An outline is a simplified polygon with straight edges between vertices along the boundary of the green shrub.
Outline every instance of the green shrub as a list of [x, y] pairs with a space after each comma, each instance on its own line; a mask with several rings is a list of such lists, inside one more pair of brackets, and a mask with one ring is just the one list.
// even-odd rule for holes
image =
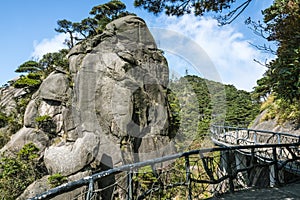
[[37, 123], [38, 128], [43, 130], [44, 131], [51, 134], [55, 133], [56, 129], [56, 125], [53, 120], [49, 115], [42, 115], [44, 116], [39, 116], [35, 118], [35, 120]]
[[35, 121], [38, 123], [42, 123], [53, 119], [48, 115], [42, 115], [44, 116], [39, 116], [35, 118]]
[[23, 124], [23, 117], [19, 116], [18, 116], [13, 115], [9, 117], [8, 126], [9, 130], [9, 134], [11, 135], [15, 133], [22, 128]]
[[0, 131], [0, 150], [10, 139], [10, 135], [6, 132]]
[[5, 156], [4, 154], [0, 160], [0, 171], [1, 169], [0, 178], [0, 199], [11, 200], [16, 199], [31, 183], [45, 175], [46, 173], [45, 167], [41, 165], [42, 164], [38, 161], [39, 153], [38, 155], [39, 149], [32, 143], [24, 145], [24, 146], [17, 154], [17, 156]]
[[29, 143], [25, 145], [24, 146], [18, 153], [18, 157], [23, 160], [33, 160], [39, 157], [38, 152], [39, 152], [39, 148], [37, 147], [32, 143]]
[[52, 175], [48, 178], [48, 182], [53, 188], [63, 184], [67, 182], [67, 178], [66, 177], [61, 175], [60, 173], [57, 173]]
[[286, 101], [282, 99], [278, 99], [274, 100], [274, 97], [270, 96], [267, 101], [263, 103], [261, 107], [261, 111], [263, 110], [267, 110], [267, 111], [260, 121], [264, 121], [277, 118], [276, 119], [278, 124], [282, 124], [288, 121], [292, 121], [296, 123], [300, 124], [300, 104], [299, 102], [295, 102], [291, 103]]
[[4, 113], [0, 112], [0, 128], [5, 127], [8, 123], [8, 119], [9, 119]]
[[278, 115], [278, 123], [281, 124], [287, 121], [294, 121], [299, 124], [300, 122], [300, 103], [298, 102], [290, 103], [282, 99], [278, 99], [275, 103], [276, 103], [276, 107]]
[[12, 84], [16, 88], [26, 88], [31, 92], [32, 92], [36, 91], [39, 87], [42, 81], [41, 80], [39, 75], [37, 74], [29, 73], [28, 75], [24, 76], [22, 76]]

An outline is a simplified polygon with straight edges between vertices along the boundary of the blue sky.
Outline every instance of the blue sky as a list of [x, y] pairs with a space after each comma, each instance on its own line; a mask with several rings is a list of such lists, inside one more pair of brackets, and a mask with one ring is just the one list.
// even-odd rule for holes
[[[207, 54], [213, 62], [223, 82], [229, 84], [233, 84], [240, 89], [245, 89], [249, 91], [254, 86], [257, 79], [261, 77], [265, 69], [253, 61], [253, 59], [264, 60], [271, 57], [270, 55], [264, 54], [253, 47], [249, 43], [261, 44], [263, 42], [244, 25], [244, 21], [249, 15], [255, 19], [261, 19], [261, 10], [269, 6], [272, 2], [271, 0], [253, 0], [248, 9], [233, 23], [224, 27], [218, 27], [216, 21], [210, 17], [198, 18], [191, 16], [185, 16], [180, 18], [172, 17], [167, 17], [164, 15], [154, 16], [141, 9], [135, 9], [133, 6], [133, 0], [126, 0], [125, 2], [129, 11], [133, 12], [144, 19], [147, 23], [149, 27], [157, 27], [174, 31], [196, 42]], [[1, 45], [0, 50], [0, 84], [2, 85], [19, 75], [13, 72], [22, 63], [34, 57], [37, 57], [48, 51], [54, 51], [61, 47], [64, 37], [53, 30], [57, 27], [56, 21], [60, 19], [67, 19], [73, 21], [79, 21], [87, 16], [93, 6], [107, 2], [96, 0], [20, 0], [6, 0], [1, 2], [0, 15], [0, 41]], [[187, 68], [191, 74], [193, 70], [191, 67], [186, 67], [188, 62], [177, 55], [170, 55], [167, 53], [170, 67], [176, 72], [181, 73]]]

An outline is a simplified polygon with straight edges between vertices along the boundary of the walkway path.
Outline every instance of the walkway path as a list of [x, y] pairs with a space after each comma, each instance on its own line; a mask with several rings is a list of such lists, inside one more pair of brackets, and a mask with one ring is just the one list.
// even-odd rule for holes
[[284, 186], [271, 188], [259, 189], [251, 189], [233, 193], [231, 194], [225, 194], [219, 197], [210, 198], [210, 200], [300, 200], [300, 182], [296, 183], [295, 183]]
[[[215, 126], [214, 124], [211, 128], [213, 142], [222, 146], [261, 144], [271, 144], [296, 143], [300, 144], [300, 136], [286, 133], [277, 133], [268, 131], [248, 129], [238, 128], [226, 126]], [[267, 188], [262, 189], [256, 188], [237, 192], [230, 194], [225, 194], [219, 197], [210, 198], [213, 200], [217, 199], [224, 200], [255, 200], [259, 199], [268, 200], [300, 200], [300, 182], [295, 183], [279, 187]], [[290, 159], [295, 156], [300, 156], [300, 147], [293, 149], [293, 152], [288, 151], [284, 150], [280, 150], [280, 158], [276, 159]], [[300, 173], [299, 168], [293, 172]], [[266, 156], [272, 158], [272, 151], [270, 156]]]

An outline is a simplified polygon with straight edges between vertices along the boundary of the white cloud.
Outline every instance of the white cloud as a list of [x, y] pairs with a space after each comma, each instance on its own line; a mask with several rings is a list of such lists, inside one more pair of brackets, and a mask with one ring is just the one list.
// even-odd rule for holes
[[34, 50], [31, 55], [31, 57], [38, 59], [40, 59], [44, 54], [49, 53], [56, 52], [61, 49], [66, 48], [66, 46], [64, 43], [64, 42], [67, 37], [67, 35], [65, 34], [59, 34], [50, 39], [46, 38], [41, 41], [42, 42], [34, 41], [33, 47], [34, 45]]
[[[266, 70], [254, 61], [254, 59], [263, 60], [267, 57], [249, 43], [250, 41], [244, 38], [244, 35], [231, 25], [220, 27], [215, 19], [209, 18], [197, 18], [191, 15], [185, 15], [180, 18], [163, 16], [158, 19], [159, 23], [163, 23], [164, 28], [183, 34], [183, 35], [192, 39], [206, 52], [213, 63], [222, 80], [223, 83], [235, 85], [237, 88], [251, 91], [256, 84], [256, 80], [260, 78], [264, 72]], [[188, 45], [184, 48], [189, 49]]]
[[[149, 23], [152, 24], [158, 24], [162, 27], [169, 30], [174, 31], [187, 37], [194, 41], [209, 57], [220, 77], [223, 83], [235, 85], [237, 88], [251, 91], [256, 84], [256, 80], [261, 77], [265, 70], [262, 66], [253, 61], [253, 59], [263, 60], [267, 57], [254, 47], [249, 44], [249, 40], [245, 39], [244, 35], [231, 25], [219, 27], [217, 21], [211, 18], [197, 18], [192, 15], [185, 15], [179, 18], [175, 17], [169, 17], [163, 16]], [[34, 41], [34, 50], [31, 56], [35, 58], [40, 58], [45, 54], [51, 52], [55, 52], [67, 46], [63, 44], [67, 36], [64, 34], [59, 34], [50, 39], [44, 39], [40, 42]], [[178, 59], [173, 62], [169, 60], [170, 65], [176, 63], [181, 66], [169, 66], [178, 69], [185, 63], [190, 61], [186, 58], [182, 58], [187, 60], [180, 63]], [[191, 45], [186, 45], [183, 50], [186, 51], [193, 52]], [[168, 32], [169, 36], [160, 36], [161, 38], [166, 37], [171, 37], [172, 32]], [[184, 75], [185, 68], [179, 72]], [[190, 67], [189, 73], [193, 73], [193, 72]], [[175, 43], [180, 41], [174, 41]]]

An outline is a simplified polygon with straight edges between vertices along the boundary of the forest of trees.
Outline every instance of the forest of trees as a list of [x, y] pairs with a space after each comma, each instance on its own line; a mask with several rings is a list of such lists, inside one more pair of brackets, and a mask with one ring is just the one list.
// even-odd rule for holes
[[196, 146], [201, 144], [202, 139], [209, 134], [209, 128], [212, 123], [220, 123], [235, 126], [240, 126], [247, 127], [259, 113], [259, 108], [260, 104], [252, 99], [251, 93], [241, 90], [236, 89], [233, 85], [224, 85], [220, 83], [204, 79], [194, 75], [188, 75], [171, 81], [169, 87], [170, 91], [168, 96], [174, 118], [172, 126], [178, 126], [180, 134], [182, 134], [182, 140], [192, 141], [193, 140]]

